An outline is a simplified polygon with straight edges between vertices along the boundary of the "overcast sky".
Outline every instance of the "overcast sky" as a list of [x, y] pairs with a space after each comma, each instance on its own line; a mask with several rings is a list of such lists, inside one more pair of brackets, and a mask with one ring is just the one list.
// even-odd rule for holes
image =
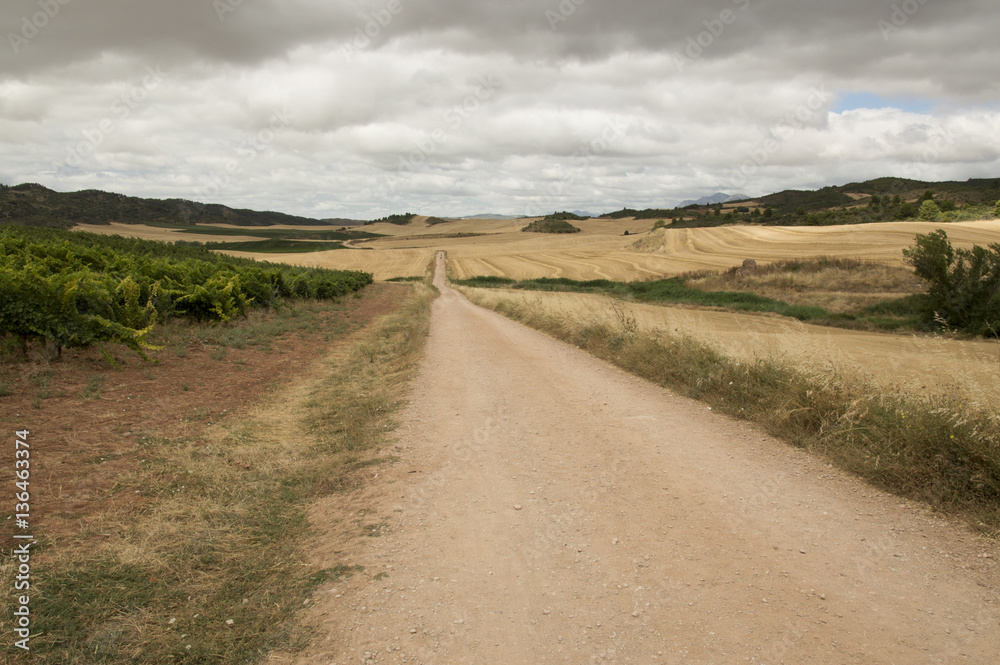
[[762, 194], [789, 188], [813, 188], [888, 175], [930, 180], [1000, 176], [1000, 15], [995, 0], [678, 0], [282, 0], [4, 0], [0, 8], [0, 183], [37, 182], [61, 191], [95, 188], [141, 196], [181, 198], [318, 217], [370, 218], [405, 211], [446, 216], [482, 213], [533, 214], [569, 209], [603, 212], [627, 207], [665, 207], [718, 191]]

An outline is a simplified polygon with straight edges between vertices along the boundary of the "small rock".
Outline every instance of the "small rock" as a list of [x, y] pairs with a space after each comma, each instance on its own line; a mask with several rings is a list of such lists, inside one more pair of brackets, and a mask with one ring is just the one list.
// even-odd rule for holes
[[514, 507], [514, 509], [519, 511], [520, 509], [521, 511], [522, 507], [520, 504], [515, 504]]
[[409, 632], [412, 634], [413, 634], [417, 633], [417, 629], [415, 628], [411, 628]]
[[637, 611], [633, 611], [632, 614], [633, 617], [639, 617], [640, 613]]
[[618, 542], [618, 538], [617, 537], [612, 539], [612, 545], [617, 545]]

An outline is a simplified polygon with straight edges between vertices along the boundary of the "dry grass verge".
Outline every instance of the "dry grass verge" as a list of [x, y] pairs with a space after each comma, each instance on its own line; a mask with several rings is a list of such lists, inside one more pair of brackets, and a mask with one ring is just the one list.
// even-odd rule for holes
[[878, 487], [960, 515], [981, 531], [1000, 536], [1000, 420], [992, 413], [968, 407], [955, 398], [940, 396], [923, 399], [866, 385], [858, 380], [809, 373], [771, 358], [737, 362], [695, 339], [678, 333], [640, 331], [633, 316], [617, 302], [608, 304], [616, 311], [617, 324], [593, 323], [553, 314], [542, 307], [513, 299], [482, 298], [474, 289], [461, 289], [475, 302], [480, 302], [503, 314], [580, 347], [635, 374], [705, 402], [725, 414], [757, 423], [772, 435], [824, 455], [834, 463], [865, 478]]
[[927, 286], [916, 276], [911, 268], [870, 261], [832, 257], [813, 258], [764, 264], [751, 271], [745, 271], [735, 267], [725, 271], [702, 271], [680, 275], [687, 286], [708, 291], [744, 291], [796, 305], [818, 306], [835, 313], [856, 312], [889, 299], [905, 297], [924, 292]]
[[[120, 479], [115, 491], [137, 495], [137, 501], [91, 519], [82, 540], [98, 534], [104, 544], [84, 550], [40, 541], [31, 573], [37, 585], [32, 596], [33, 624], [32, 652], [28, 657], [7, 651], [8, 662], [57, 663], [244, 663], [257, 661], [275, 649], [294, 650], [304, 645], [309, 635], [296, 621], [296, 612], [318, 583], [360, 571], [345, 565], [320, 570], [310, 566], [303, 548], [311, 529], [305, 511], [318, 498], [353, 487], [360, 468], [385, 461], [379, 453], [408, 383], [415, 375], [435, 292], [427, 283], [413, 285], [413, 295], [399, 311], [368, 326], [336, 349], [322, 366], [297, 382], [276, 390], [267, 402], [208, 426], [192, 439], [144, 437], [144, 455], [138, 468]], [[13, 569], [5, 560], [0, 579], [5, 589], [12, 589]], [[2, 638], [10, 646], [9, 621]]]

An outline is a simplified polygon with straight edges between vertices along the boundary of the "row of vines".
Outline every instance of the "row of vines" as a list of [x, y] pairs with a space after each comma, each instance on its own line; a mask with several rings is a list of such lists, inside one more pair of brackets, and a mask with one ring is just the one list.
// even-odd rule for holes
[[82, 347], [109, 342], [124, 344], [143, 356], [147, 337], [156, 322], [179, 316], [204, 321], [226, 321], [245, 315], [249, 309], [273, 307], [289, 299], [334, 299], [362, 289], [373, 281], [370, 273], [303, 268], [258, 262], [215, 254], [203, 248], [111, 236], [16, 226], [0, 226], [0, 337], [18, 336], [25, 350], [30, 340], [50, 342], [60, 353], [63, 347]]

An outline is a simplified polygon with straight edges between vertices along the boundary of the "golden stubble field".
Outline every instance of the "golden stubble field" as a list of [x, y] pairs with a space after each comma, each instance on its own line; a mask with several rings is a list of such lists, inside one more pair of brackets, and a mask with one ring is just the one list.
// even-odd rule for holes
[[[452, 278], [465, 278], [478, 275], [498, 275], [516, 278], [561, 277], [584, 280], [591, 279], [638, 280], [659, 278], [695, 270], [724, 269], [741, 264], [746, 258], [764, 262], [822, 256], [869, 259], [903, 266], [901, 249], [912, 245], [914, 235], [945, 227], [955, 246], [1000, 242], [1000, 220], [942, 225], [918, 222], [826, 227], [766, 227], [748, 226], [650, 231], [655, 220], [575, 221], [582, 233], [561, 235], [526, 233], [520, 231], [530, 220], [458, 220], [430, 226], [422, 216], [408, 225], [375, 224], [363, 229], [387, 236], [373, 241], [353, 241], [349, 249], [303, 254], [264, 254], [238, 253], [234, 255], [307, 266], [370, 271], [379, 279], [422, 275], [436, 250], [447, 251]], [[80, 226], [81, 230], [119, 234], [159, 240], [196, 239], [204, 241], [243, 241], [252, 237], [197, 236], [138, 225], [113, 224], [108, 226]], [[478, 233], [477, 237], [452, 237], [448, 235]]]
[[460, 288], [475, 302], [486, 305], [501, 299], [510, 300], [551, 313], [569, 322], [600, 323], [619, 325], [627, 318], [633, 318], [638, 331], [690, 335], [730, 357], [747, 360], [774, 359], [823, 376], [863, 380], [869, 383], [918, 395], [957, 395], [982, 408], [991, 409], [1000, 401], [1000, 342], [962, 340], [924, 335], [902, 335], [871, 333], [807, 324], [785, 317], [663, 306], [613, 300], [606, 297], [588, 294]]

